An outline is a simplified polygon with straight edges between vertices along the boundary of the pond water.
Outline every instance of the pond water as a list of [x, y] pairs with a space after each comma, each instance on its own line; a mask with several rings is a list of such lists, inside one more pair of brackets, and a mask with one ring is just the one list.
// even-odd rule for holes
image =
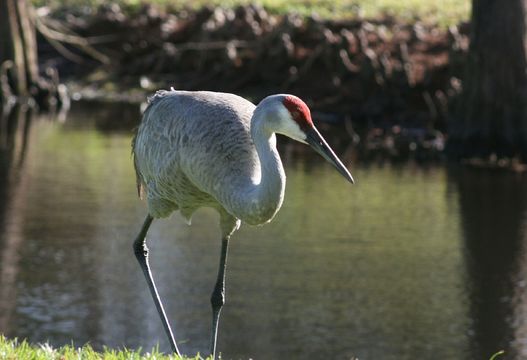
[[[218, 345], [224, 359], [449, 359], [487, 359], [498, 350], [505, 349], [509, 359], [527, 358], [527, 283], [526, 234], [527, 178], [519, 174], [439, 166], [391, 165], [351, 166], [357, 182], [353, 187], [319, 157], [308, 157], [281, 143], [288, 180], [284, 205], [273, 222], [262, 227], [243, 226], [232, 238], [227, 273], [227, 303], [222, 312]], [[99, 350], [103, 346], [151, 349], [159, 343], [161, 351], [170, 350], [140, 269], [130, 248], [146, 214], [145, 205], [137, 198], [130, 152], [131, 129], [140, 120], [138, 107], [75, 103], [66, 118], [30, 118], [22, 113], [0, 121], [0, 334], [56, 345], [89, 343]], [[179, 215], [154, 222], [148, 236], [153, 270], [182, 351], [188, 355], [208, 352], [210, 317], [209, 297], [215, 280], [220, 247], [217, 213], [205, 208], [197, 212], [189, 228]]]

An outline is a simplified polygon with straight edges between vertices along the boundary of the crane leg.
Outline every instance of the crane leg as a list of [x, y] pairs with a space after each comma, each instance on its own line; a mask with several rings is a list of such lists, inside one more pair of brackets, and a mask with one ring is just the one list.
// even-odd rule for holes
[[167, 335], [173, 352], [180, 355], [175, 339], [156, 287], [150, 268], [148, 254], [148, 249], [145, 236], [153, 220], [154, 219], [148, 214], [143, 225], [133, 245], [135, 255], [144, 274], [151, 294]]
[[227, 256], [229, 239], [230, 236], [225, 236], [222, 240], [222, 244], [220, 260], [217, 279], [214, 289], [211, 296], [212, 314], [212, 324], [211, 347], [211, 353], [213, 360], [216, 360], [216, 349], [218, 326], [221, 309], [225, 302], [225, 273]]

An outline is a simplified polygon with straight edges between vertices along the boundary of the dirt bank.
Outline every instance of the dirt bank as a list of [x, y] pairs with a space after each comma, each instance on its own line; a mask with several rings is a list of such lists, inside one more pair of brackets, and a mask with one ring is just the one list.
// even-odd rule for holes
[[83, 94], [115, 94], [112, 96], [144, 98], [144, 94], [157, 88], [204, 89], [241, 93], [252, 97], [256, 100], [270, 93], [287, 92], [302, 96], [314, 111], [316, 121], [340, 125], [353, 140], [356, 134], [373, 149], [398, 156], [424, 146], [441, 152], [444, 141], [445, 126], [449, 105], [459, 92], [461, 75], [468, 45], [467, 24], [445, 29], [421, 23], [402, 24], [389, 17], [374, 20], [356, 19], [333, 21], [310, 17], [271, 15], [261, 7], [249, 6], [234, 9], [204, 8], [198, 11], [164, 12], [152, 6], [145, 6], [133, 12], [123, 12], [117, 5], [101, 6], [96, 12], [80, 8], [54, 11], [41, 18], [44, 24], [57, 30], [71, 31], [85, 38], [90, 47], [103, 56], [102, 60], [74, 46], [66, 45], [68, 51], [58, 51], [45, 37], [40, 38], [41, 60], [58, 67], [63, 78], [74, 79], [84, 85]]

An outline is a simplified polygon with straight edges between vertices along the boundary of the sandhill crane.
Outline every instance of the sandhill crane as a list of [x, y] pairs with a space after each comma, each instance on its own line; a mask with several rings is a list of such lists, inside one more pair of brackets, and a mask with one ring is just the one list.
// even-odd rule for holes
[[325, 141], [313, 124], [309, 109], [305, 103], [296, 96], [280, 94], [267, 97], [256, 106], [243, 98], [233, 94], [202, 91], [198, 92], [172, 91], [158, 91], [150, 100], [132, 144], [132, 149], [139, 193], [147, 198], [148, 214], [134, 244], [134, 251], [148, 283], [149, 288], [173, 351], [179, 355], [179, 350], [154, 282], [149, 263], [145, 236], [154, 218], [164, 218], [177, 210], [189, 220], [196, 209], [205, 206], [214, 208], [219, 212], [222, 241], [220, 261], [217, 279], [211, 296], [212, 316], [211, 354], [215, 359], [218, 324], [221, 309], [225, 301], [225, 275], [227, 252], [230, 237], [239, 227], [241, 221], [255, 226], [271, 221], [283, 203], [286, 176], [276, 146], [275, 133], [282, 134], [300, 142], [308, 144], [334, 166], [349, 181], [353, 183], [353, 178]]

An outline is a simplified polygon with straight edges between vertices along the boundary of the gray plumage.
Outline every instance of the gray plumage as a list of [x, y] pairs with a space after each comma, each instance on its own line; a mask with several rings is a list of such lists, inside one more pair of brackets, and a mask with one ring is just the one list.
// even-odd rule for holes
[[284, 195], [286, 177], [276, 146], [276, 133], [283, 134], [295, 140], [308, 144], [334, 166], [348, 181], [353, 182], [352, 176], [336, 156], [315, 127], [311, 119], [310, 111], [304, 102], [295, 96], [283, 94], [269, 96], [256, 105], [234, 94], [211, 92], [191, 92], [170, 90], [157, 92], [151, 99], [132, 143], [132, 150], [139, 191], [146, 198], [149, 213], [134, 243], [134, 251], [144, 274], [173, 351], [179, 355], [179, 350], [154, 282], [148, 260], [148, 249], [146, 245], [146, 234], [154, 218], [163, 218], [178, 210], [189, 220], [196, 209], [205, 206], [216, 208], [220, 214], [220, 224], [222, 232], [222, 247], [217, 280], [211, 298], [213, 313], [211, 344], [211, 355], [215, 359], [218, 324], [220, 311], [225, 301], [225, 274], [227, 251], [230, 236], [239, 226], [241, 221], [256, 225], [269, 222], [281, 207]]
[[[261, 178], [260, 158], [251, 135], [251, 126], [255, 127], [252, 134], [263, 135], [261, 129], [265, 127], [257, 116], [252, 126], [251, 120], [256, 108], [251, 102], [232, 94], [211, 92], [158, 91], [150, 100], [133, 143], [134, 162], [140, 191], [146, 197], [149, 213], [155, 218], [162, 218], [177, 210], [189, 220], [195, 210], [203, 205], [215, 208], [221, 213], [222, 231], [230, 232], [239, 226], [238, 219], [251, 224], [260, 224], [270, 221], [282, 203], [285, 184], [285, 175], [275, 146], [276, 142], [274, 133], [260, 139], [260, 147], [267, 150], [262, 159], [275, 165], [269, 176], [273, 177], [268, 183], [260, 184]], [[273, 109], [274, 97], [269, 97], [260, 109], [270, 116], [269, 125], [278, 110]], [[271, 104], [267, 109], [264, 104]]]

